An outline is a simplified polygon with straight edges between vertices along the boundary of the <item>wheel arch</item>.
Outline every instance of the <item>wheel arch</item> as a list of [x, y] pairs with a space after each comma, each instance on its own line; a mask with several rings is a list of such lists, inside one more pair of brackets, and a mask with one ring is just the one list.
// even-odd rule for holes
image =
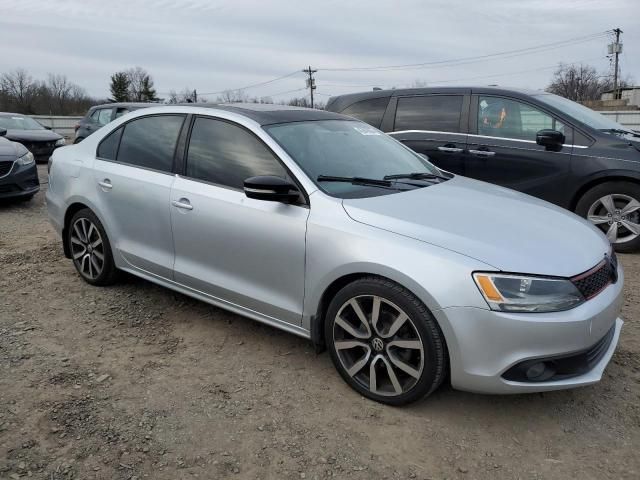
[[624, 181], [640, 185], [640, 172], [627, 171], [621, 170], [612, 170], [614, 171], [601, 172], [596, 176], [591, 178], [579, 187], [573, 196], [570, 205], [570, 211], [575, 212], [579, 201], [589, 190], [599, 185], [607, 183]]
[[105, 231], [110, 241], [112, 237], [104, 220], [92, 203], [83, 198], [72, 198], [65, 211], [62, 231], [63, 247], [65, 257], [71, 258], [68, 242], [66, 241], [68, 228], [72, 217], [79, 211], [86, 208], [90, 210], [97, 217]]
[[[429, 294], [414, 281], [399, 272], [377, 272], [372, 269], [366, 269], [338, 275], [323, 288], [318, 300], [314, 302], [315, 307], [310, 318], [310, 337], [318, 354], [326, 349], [324, 338], [324, 328], [326, 313], [329, 305], [334, 296], [345, 286], [359, 279], [367, 277], [376, 277], [396, 283], [409, 291], [425, 304], [426, 308], [431, 312], [440, 308]], [[439, 327], [443, 332], [443, 336], [446, 346], [446, 336], [441, 324]], [[434, 314], [435, 323], [439, 323]]]

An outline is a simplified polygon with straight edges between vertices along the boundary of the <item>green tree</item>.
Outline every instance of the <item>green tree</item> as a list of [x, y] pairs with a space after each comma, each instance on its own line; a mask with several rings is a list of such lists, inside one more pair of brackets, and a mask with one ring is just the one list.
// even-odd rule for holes
[[131, 82], [129, 76], [126, 72], [117, 72], [111, 76], [111, 82], [110, 86], [111, 96], [112, 96], [111, 100], [115, 102], [125, 102], [130, 101], [129, 90]]
[[149, 75], [145, 75], [142, 79], [141, 83], [141, 87], [139, 96], [141, 101], [146, 102], [153, 102], [159, 100], [156, 96], [156, 91], [154, 88], [153, 81]]

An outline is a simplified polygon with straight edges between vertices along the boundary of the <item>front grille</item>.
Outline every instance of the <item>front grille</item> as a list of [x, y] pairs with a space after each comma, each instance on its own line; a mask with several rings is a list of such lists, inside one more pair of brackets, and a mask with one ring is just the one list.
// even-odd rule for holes
[[617, 281], [617, 259], [614, 252], [610, 257], [606, 257], [602, 262], [592, 269], [571, 279], [573, 283], [584, 297], [586, 300], [594, 297], [608, 286], [608, 285]]
[[0, 162], [0, 177], [7, 175], [10, 171], [12, 167], [13, 163], [12, 161], [4, 161]]

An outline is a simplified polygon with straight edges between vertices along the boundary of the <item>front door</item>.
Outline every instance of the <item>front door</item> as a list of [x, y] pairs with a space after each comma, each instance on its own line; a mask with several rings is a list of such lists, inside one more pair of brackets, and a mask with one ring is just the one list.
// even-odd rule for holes
[[[481, 96], [472, 96], [472, 131], [478, 132], [469, 135], [467, 151], [465, 155], [465, 168], [466, 176], [496, 184], [536, 196], [558, 204], [563, 204], [570, 168], [572, 149], [572, 129], [551, 115], [532, 105], [518, 100], [497, 96]], [[564, 146], [558, 151], [547, 150], [536, 142], [536, 133], [543, 129], [553, 129], [563, 132], [567, 138]]]
[[430, 95], [401, 97], [397, 99], [397, 106], [393, 131], [391, 135], [415, 151], [428, 156], [431, 162], [441, 169], [458, 174], [464, 174], [464, 153], [467, 143], [468, 101], [464, 94], [434, 94]]
[[209, 117], [197, 117], [193, 124], [183, 176], [177, 176], [171, 192], [171, 220], [173, 225], [175, 254], [174, 277], [175, 281], [234, 307], [300, 326], [304, 293], [305, 244], [306, 226], [309, 210], [305, 204], [288, 204], [250, 199], [243, 193], [243, 183], [246, 178], [258, 175], [274, 175], [287, 178], [288, 174], [274, 154], [251, 132], [235, 123]]

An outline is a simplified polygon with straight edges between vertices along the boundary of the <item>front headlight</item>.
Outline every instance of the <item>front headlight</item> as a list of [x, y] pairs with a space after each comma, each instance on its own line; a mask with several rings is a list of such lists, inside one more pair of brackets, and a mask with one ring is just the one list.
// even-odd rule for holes
[[21, 157], [16, 160], [17, 164], [20, 165], [26, 166], [31, 164], [34, 163], [34, 157], [32, 153], [28, 151], [28, 153]]
[[55, 144], [56, 147], [65, 146], [66, 144], [66, 140], [64, 138], [60, 138], [62, 139], [57, 140]]
[[585, 301], [582, 295], [570, 280], [511, 274], [487, 273], [478, 272], [473, 274], [474, 281], [492, 310], [515, 312], [556, 312], [570, 309]]

